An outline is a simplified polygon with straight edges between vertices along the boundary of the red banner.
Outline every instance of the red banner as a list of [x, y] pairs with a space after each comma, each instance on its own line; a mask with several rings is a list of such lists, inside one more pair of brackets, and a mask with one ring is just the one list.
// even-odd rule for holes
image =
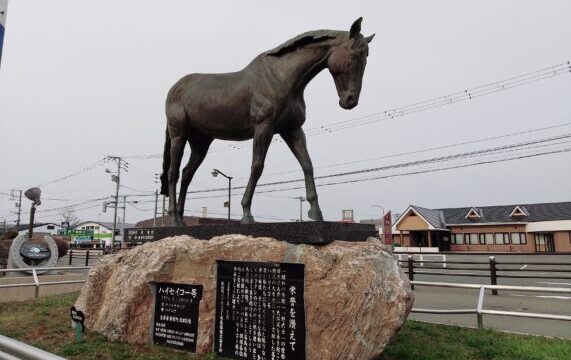
[[383, 230], [385, 244], [389, 245], [392, 244], [392, 225], [391, 216], [391, 212], [390, 210], [384, 215], [383, 224], [384, 228], [384, 232]]

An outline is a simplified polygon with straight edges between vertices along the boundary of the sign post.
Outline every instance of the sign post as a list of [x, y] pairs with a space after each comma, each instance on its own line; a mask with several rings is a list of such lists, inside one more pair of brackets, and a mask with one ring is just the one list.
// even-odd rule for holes
[[80, 343], [82, 339], [82, 335], [84, 328], [84, 324], [85, 316], [82, 312], [78, 310], [73, 306], [70, 310], [72, 328], [74, 328], [76, 332], [76, 339], [77, 343]]
[[392, 226], [391, 211], [389, 210], [384, 216], [383, 222], [384, 230], [383, 232], [384, 236], [384, 241], [386, 245], [392, 245], [393, 241], [392, 240]]

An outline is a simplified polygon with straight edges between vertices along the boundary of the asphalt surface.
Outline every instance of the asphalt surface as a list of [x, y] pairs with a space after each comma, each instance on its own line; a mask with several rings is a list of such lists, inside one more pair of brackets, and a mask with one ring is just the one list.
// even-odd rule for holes
[[[498, 285], [511, 285], [571, 289], [571, 255], [498, 255], [496, 258], [497, 268], [518, 271], [498, 271]], [[490, 290], [486, 292], [483, 309], [562, 315], [571, 316], [571, 293], [532, 292], [500, 290], [497, 295], [492, 295]], [[441, 264], [424, 263], [424, 267], [416, 268], [414, 279], [420, 281], [480, 284], [490, 284], [489, 265], [447, 263], [445, 270]], [[571, 321], [553, 320], [493, 315], [483, 316], [485, 327], [514, 332], [566, 338], [571, 339]], [[421, 286], [416, 286], [414, 291], [415, 297], [414, 308], [447, 309], [476, 309], [479, 290]], [[412, 313], [410, 319], [448, 324], [477, 327], [476, 314], [424, 314]], [[472, 261], [489, 262], [489, 257], [485, 255], [446, 255], [446, 261]], [[448, 275], [421, 274], [422, 272], [442, 272]], [[546, 278], [533, 278], [528, 276], [541, 276]], [[518, 276], [516, 279], [501, 276]], [[429, 256], [432, 261], [439, 257]], [[547, 272], [549, 268], [558, 272]], [[534, 264], [538, 262], [547, 263], [542, 265]], [[485, 277], [476, 277], [471, 275], [482, 275]], [[565, 265], [556, 265], [561, 262]], [[479, 268], [483, 270], [473, 270]]]
[[[72, 262], [69, 266], [69, 253], [65, 256], [59, 259], [56, 266], [61, 267], [72, 266], [70, 267], [85, 266], [86, 264], [86, 251], [82, 250], [73, 250], [72, 257]], [[102, 251], [98, 250], [91, 250], [88, 260], [88, 266], [94, 265], [97, 261], [102, 255]], [[88, 269], [71, 269], [65, 272], [73, 273], [86, 274], [88, 273]]]

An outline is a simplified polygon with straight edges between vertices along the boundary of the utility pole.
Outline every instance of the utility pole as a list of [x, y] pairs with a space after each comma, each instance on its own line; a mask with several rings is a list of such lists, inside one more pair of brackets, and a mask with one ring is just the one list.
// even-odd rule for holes
[[16, 226], [17, 230], [15, 231], [19, 232], [19, 228], [21, 215], [22, 195], [22, 190], [19, 190], [19, 194], [18, 209], [17, 219]]
[[19, 228], [21, 215], [22, 195], [22, 190], [17, 190], [13, 189], [11, 190], [10, 199], [12, 201], [16, 199], [16, 197], [15, 193], [19, 191], [18, 202], [15, 204], [18, 209], [17, 212], [16, 228], [16, 232], [19, 232]]
[[303, 220], [303, 201], [305, 201], [305, 198], [301, 196], [300, 196], [296, 198], [294, 198], [299, 200], [299, 221], [302, 222]]
[[[113, 231], [112, 229], [112, 246], [114, 249], [115, 245], [116, 234], [117, 222], [117, 218], [118, 202], [120, 183], [121, 158], [120, 157], [116, 159], [117, 161], [117, 174], [114, 179], [114, 180], [116, 184], [116, 188], [114, 206]], [[113, 181], [113, 176], [112, 179]]]
[[[120, 175], [122, 166], [125, 166], [125, 171], [127, 171], [127, 164], [121, 157], [115, 156], [107, 156], [106, 159], [110, 160], [117, 161], [117, 172], [111, 176], [112, 181], [116, 183], [116, 189], [114, 199], [114, 214], [113, 219], [112, 242], [111, 247], [115, 247], [115, 243], [117, 227], [117, 216], [119, 197], [120, 179]], [[106, 170], [107, 173], [114, 173], [107, 169]]]
[[161, 222], [163, 227], [165, 226], [165, 222], [164, 224], [165, 218], [165, 213], [166, 199], [165, 195], [163, 195], [162, 200], [162, 213]]
[[121, 248], [126, 248], [125, 235], [125, 222], [126, 210], [127, 200], [127, 196], [123, 196], [123, 209], [122, 228], [122, 239]]
[[156, 190], [155, 193], [155, 203], [154, 214], [153, 223], [153, 227], [156, 227], [157, 212], [158, 208], [158, 190]]

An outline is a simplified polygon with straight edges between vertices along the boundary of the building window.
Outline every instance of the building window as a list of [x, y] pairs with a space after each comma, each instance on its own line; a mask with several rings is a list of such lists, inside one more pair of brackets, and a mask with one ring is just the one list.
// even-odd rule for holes
[[485, 233], [484, 236], [485, 241], [486, 245], [493, 245], [494, 243], [494, 234], [490, 233]]
[[47, 229], [50, 230], [54, 230], [55, 228], [55, 226], [53, 225], [47, 225]]
[[479, 242], [481, 245], [485, 244], [485, 235], [486, 234], [482, 233], [477, 234], [479, 235]]
[[521, 243], [520, 233], [511, 233], [511, 243], [514, 245], [520, 245]]
[[526, 237], [526, 233], [511, 233], [511, 243], [515, 245], [527, 244]]
[[490, 245], [494, 243], [494, 238], [493, 233], [481, 233], [480, 232], [479, 237], [480, 244], [485, 245], [483, 244]]
[[506, 244], [510, 244], [510, 242], [509, 233], [495, 233], [494, 236], [495, 244], [498, 245]]
[[474, 233], [469, 233], [465, 234], [465, 243], [467, 244], [474, 245], [478, 244], [478, 234]]
[[460, 233], [461, 234], [452, 234], [452, 244], [461, 245], [464, 243], [463, 238], [464, 234]]

